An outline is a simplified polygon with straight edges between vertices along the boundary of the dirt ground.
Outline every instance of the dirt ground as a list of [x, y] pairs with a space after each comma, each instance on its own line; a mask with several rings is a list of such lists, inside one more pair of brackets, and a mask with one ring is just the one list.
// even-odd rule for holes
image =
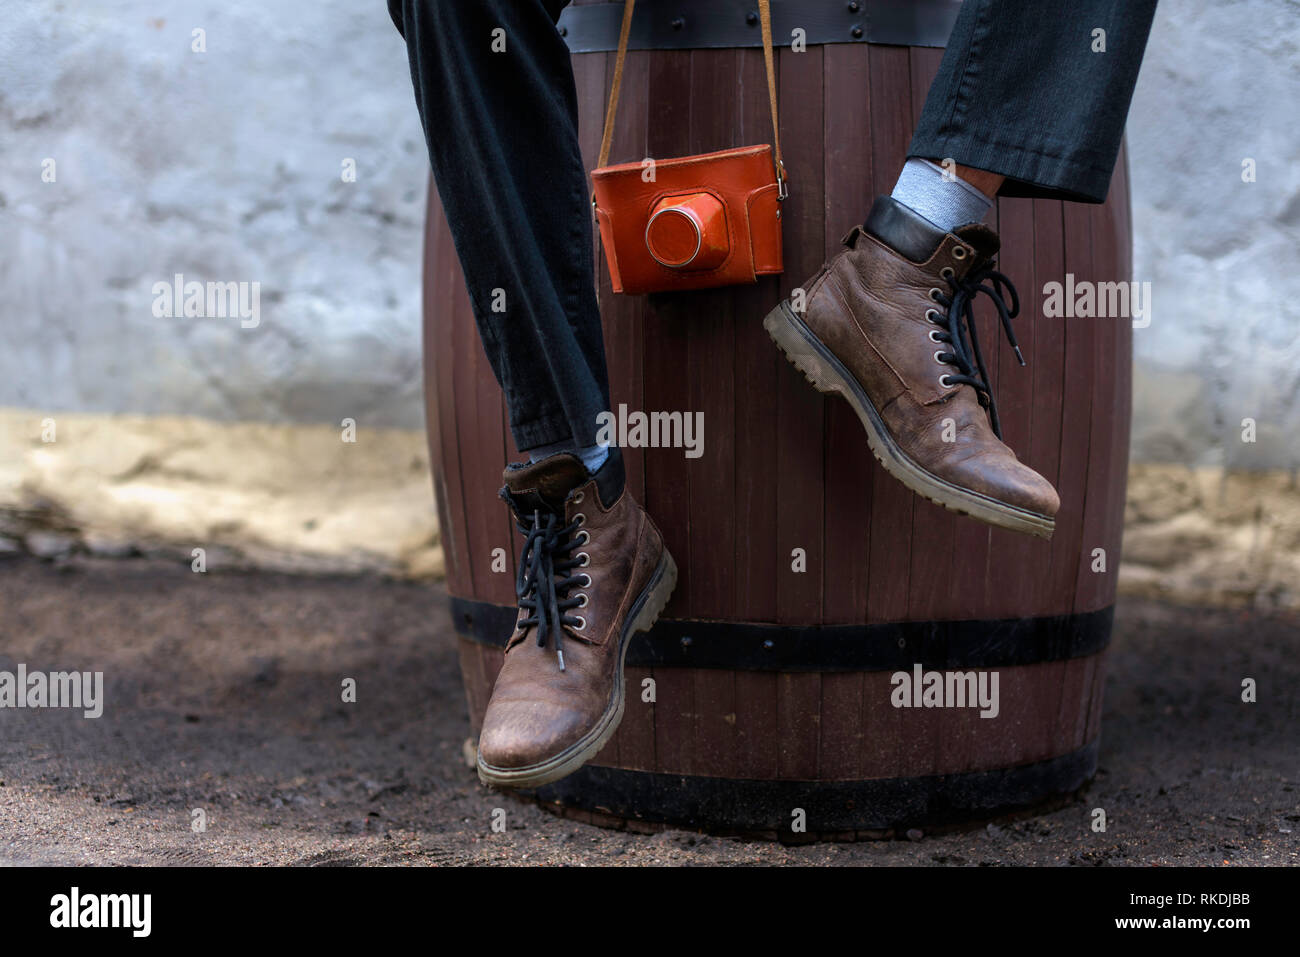
[[[1300, 618], [1122, 602], [1110, 663], [1099, 774], [1085, 796], [1051, 813], [915, 840], [794, 846], [711, 837], [681, 831], [641, 834], [586, 826], [481, 787], [462, 755], [469, 728], [442, 587], [366, 577], [315, 578], [275, 574], [194, 574], [187, 567], [145, 560], [72, 559], [57, 563], [15, 556], [0, 560], [0, 669], [104, 671], [106, 711], [97, 721], [56, 710], [0, 710], [0, 863], [315, 865], [408, 864], [900, 864], [905, 865], [1300, 864]], [[1258, 680], [1258, 702], [1239, 700], [1243, 676]], [[489, 823], [495, 807], [505, 808], [509, 829], [493, 834]], [[1089, 810], [1104, 807], [1109, 829], [1091, 832]], [[340, 701], [345, 678], [356, 679], [357, 703]], [[207, 831], [193, 832], [191, 811], [198, 808], [207, 816]]]

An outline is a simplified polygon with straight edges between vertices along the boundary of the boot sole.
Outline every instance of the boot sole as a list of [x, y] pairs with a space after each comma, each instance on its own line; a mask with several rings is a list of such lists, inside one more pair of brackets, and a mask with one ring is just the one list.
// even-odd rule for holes
[[613, 701], [596, 725], [574, 744], [543, 762], [519, 768], [498, 768], [485, 763], [480, 753], [477, 758], [478, 775], [483, 784], [518, 789], [532, 789], [559, 780], [577, 770], [600, 751], [617, 730], [624, 714], [625, 698], [624, 667], [627, 650], [634, 635], [649, 630], [662, 613], [677, 583], [677, 567], [666, 547], [656, 571], [633, 605], [620, 636], [619, 660]]
[[866, 430], [869, 448], [885, 470], [915, 493], [945, 508], [995, 526], [1048, 539], [1053, 535], [1055, 522], [1053, 518], [1005, 503], [949, 482], [929, 472], [914, 461], [896, 444], [865, 391], [843, 365], [795, 313], [787, 301], [782, 301], [763, 321], [764, 328], [786, 357], [820, 393], [839, 393], [850, 405]]

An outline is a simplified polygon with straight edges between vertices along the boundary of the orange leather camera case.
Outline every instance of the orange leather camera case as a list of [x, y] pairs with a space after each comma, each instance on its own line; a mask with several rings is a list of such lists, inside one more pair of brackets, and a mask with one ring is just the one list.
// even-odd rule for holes
[[[645, 182], [646, 168], [639, 162], [621, 164], [592, 171], [597, 218], [615, 292], [633, 294], [663, 290], [685, 290], [754, 282], [759, 275], [780, 273], [783, 269], [779, 187], [775, 177], [771, 146], [760, 145], [654, 162], [653, 181]], [[698, 251], [678, 265], [658, 254], [648, 227], [657, 208], [665, 211], [674, 199], [688, 202], [701, 194], [713, 197], [722, 221], [708, 230], [697, 215], [680, 217], [696, 229]], [[725, 251], [717, 264], [710, 263], [709, 250]]]

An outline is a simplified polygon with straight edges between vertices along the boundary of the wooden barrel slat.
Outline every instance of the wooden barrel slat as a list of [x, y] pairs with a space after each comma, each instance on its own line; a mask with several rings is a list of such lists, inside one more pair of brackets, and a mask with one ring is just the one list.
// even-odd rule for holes
[[[1105, 522], [1110, 494], [1111, 437], [1114, 431], [1115, 411], [1115, 394], [1103, 393], [1099, 387], [1101, 377], [1112, 377], [1116, 321], [1096, 317], [1075, 322], [1071, 329], [1083, 324], [1095, 342], [1085, 355], [1091, 356], [1093, 388], [1087, 426], [1090, 431], [1081, 544], [1076, 573], [1075, 610], [1085, 611], [1096, 607], [1110, 576], [1092, 571], [1093, 549], [1105, 546]], [[1071, 214], [1079, 219], [1080, 250], [1078, 256], [1079, 267], [1074, 272], [1076, 284], [1081, 280], [1096, 283], [1101, 276], [1091, 239], [1095, 218], [1090, 208], [1072, 204], [1067, 210], [1067, 222]]]
[[[597, 239], [597, 263], [601, 293], [602, 315], [611, 388], [611, 400], [616, 410], [623, 403], [630, 409], [643, 409], [643, 371], [640, 358], [644, 333], [645, 298], [613, 295], [608, 268], [599, 252]], [[579, 105], [581, 116], [598, 115], [605, 101], [612, 78], [614, 59], [613, 55], [591, 54], [589, 63], [579, 57], [574, 71], [579, 78]], [[645, 116], [634, 111], [617, 125], [611, 148], [615, 156], [634, 158], [648, 155]], [[627, 56], [622, 83], [622, 96], [627, 103], [644, 102], [648, 94], [650, 53], [632, 50]], [[641, 502], [645, 499], [644, 450], [630, 447], [624, 454], [629, 489]], [[586, 167], [594, 167], [598, 156], [601, 128], [596, 122], [579, 125]]]
[[[1095, 450], [1089, 457], [1089, 486], [1090, 494], [1086, 505], [1083, 557], [1076, 609], [1089, 610], [1108, 604], [1116, 571], [1113, 566], [1118, 543], [1111, 541], [1112, 498], [1116, 491], [1114, 480], [1115, 437], [1120, 433], [1118, 388], [1106, 392], [1098, 388], [1094, 395], [1091, 448]], [[1097, 382], [1116, 381], [1115, 361], [1122, 337], [1122, 327], [1132, 325], [1128, 318], [1099, 317], [1092, 320], [1097, 326], [1099, 342], [1094, 358]], [[1113, 219], [1109, 210], [1101, 215], [1101, 207], [1088, 207], [1090, 219], [1092, 282], [1097, 283], [1113, 281], [1116, 277], [1112, 242], [1104, 248], [1096, 233]], [[1106, 564], [1104, 573], [1093, 571], [1093, 548], [1105, 549]]]
[[[734, 409], [734, 500], [735, 530], [733, 563], [735, 567], [734, 617], [773, 622], [778, 614], [778, 579], [790, 574], [790, 558], [780, 553], [780, 544], [772, 534], [778, 514], [778, 483], [774, 481], [772, 465], [777, 448], [776, 423], [779, 403], [779, 384], [788, 364], [771, 346], [771, 341], [759, 323], [746, 321], [779, 296], [780, 277], [766, 277], [751, 287], [736, 287], [733, 291], [734, 315], [741, 318], [734, 323], [734, 377], [737, 394], [745, 397]], [[741, 104], [739, 146], [769, 141], [771, 121], [765, 97], [750, 96]], [[741, 50], [738, 90], [766, 90], [765, 72], [761, 50]], [[736, 690], [738, 701], [743, 699], [746, 691], [742, 675]]]
[[[474, 326], [462, 324], [453, 327], [450, 346], [454, 356], [452, 376], [456, 396], [469, 398], [455, 403], [456, 428], [460, 452], [461, 483], [468, 489], [478, 489], [488, 476], [495, 430], [485, 436], [479, 431], [480, 421], [477, 407], [480, 391], [476, 365], [476, 353], [483, 350]], [[475, 593], [487, 596], [494, 594], [486, 558], [497, 538], [490, 527], [489, 502], [484, 496], [468, 495], [465, 502], [466, 543], [465, 554], [468, 576]], [[469, 309], [469, 300], [463, 282], [450, 292], [456, 314], [464, 315]], [[499, 474], [491, 480], [499, 484]]]
[[798, 780], [817, 780], [820, 730], [821, 673], [783, 673], [779, 674], [777, 695], [778, 761], [778, 778]]
[[976, 744], [982, 732], [981, 723], [986, 723], [988, 719], [981, 719], [977, 710], [965, 709], [952, 714], [952, 719], [939, 737], [936, 760], [938, 768], [949, 773], [967, 773], [975, 770]]
[[[1034, 199], [1034, 222], [1033, 255], [1036, 283], [1022, 299], [1022, 311], [1034, 325], [1035, 353], [1030, 372], [1033, 382], [1034, 405], [1031, 434], [1026, 451], [1026, 461], [1060, 489], [1061, 485], [1061, 464], [1063, 387], [1065, 371], [1065, 325], [1060, 319], [1045, 319], [1040, 294], [1043, 283], [1063, 274], [1064, 257], [1062, 203], [1056, 200]], [[1064, 536], [1055, 535], [1037, 568], [1037, 587], [1023, 613], [1040, 615], [1050, 613], [1058, 600], [1053, 570], [1063, 561]]]
[[[473, 594], [463, 551], [467, 544], [465, 520], [465, 492], [460, 479], [460, 458], [456, 427], [453, 374], [454, 352], [449, 346], [450, 323], [446, 323], [434, 334], [425, 334], [423, 341], [426, 374], [425, 395], [433, 397], [426, 418], [437, 426], [429, 429], [432, 471], [435, 477], [447, 586], [453, 594]], [[439, 315], [439, 298], [444, 290], [463, 282], [436, 192], [432, 187], [428, 190], [427, 222], [441, 228], [426, 228], [424, 293], [423, 300], [425, 318]]]
[[743, 776], [764, 780], [775, 779], [778, 775], [778, 749], [772, 745], [777, 738], [779, 676], [776, 672], [736, 671], [737, 764], [744, 769]]
[[[867, 621], [893, 621], [907, 618], [912, 554], [912, 533], [915, 496], [873, 461], [871, 474], [873, 510], [868, 558], [870, 587], [867, 610]], [[870, 46], [868, 56], [872, 108], [870, 114], [873, 195], [888, 194], [904, 161], [912, 130], [910, 57], [907, 48]], [[846, 221], [858, 222], [867, 213], [854, 211]]]
[[737, 758], [735, 716], [735, 672], [710, 669], [694, 670], [694, 702], [696, 711], [694, 753], [697, 766], [706, 773], [720, 777], [736, 777], [741, 771]]
[[654, 705], [656, 770], [667, 773], [678, 774], [708, 773], [707, 768], [697, 771], [695, 757], [695, 673], [692, 669], [656, 668], [656, 700]]
[[[778, 502], [775, 539], [777, 570], [777, 621], [821, 623], [825, 559], [823, 517], [824, 489], [823, 433], [826, 409], [822, 395], [809, 388], [801, 373], [784, 361], [778, 373], [773, 460]], [[814, 47], [801, 54], [784, 47], [778, 52], [780, 101], [792, 105], [780, 112], [781, 136], [785, 162], [791, 181], [802, 184], [784, 206], [785, 271], [780, 281], [784, 293], [807, 279], [822, 262], [824, 230], [822, 139], [824, 126], [822, 73], [824, 48]], [[806, 558], [806, 571], [796, 572], [791, 568], [795, 549], [800, 549]], [[782, 466], [789, 461], [802, 461], [807, 467], [793, 470]]]
[[[507, 413], [503, 394], [496, 385], [486, 352], [481, 347], [475, 352], [474, 365], [478, 398], [476, 405], [479, 432], [484, 439], [484, 467], [476, 479], [488, 485], [501, 485], [501, 470], [493, 467], [492, 463], [510, 461], [508, 447], [513, 449], [514, 443], [506, 437]], [[515, 600], [515, 585], [514, 566], [520, 541], [513, 521], [496, 502], [487, 501], [480, 519], [484, 524], [484, 533], [490, 548], [479, 559], [494, 604], [509, 604]], [[506, 558], [499, 566], [494, 559], [498, 548]]]
[[[704, 412], [704, 456], [687, 460], [680, 449], [624, 449], [629, 488], [650, 509], [678, 563], [682, 578], [665, 617], [680, 624], [647, 639], [658, 652], [627, 667], [625, 717], [616, 735], [588, 767], [538, 793], [600, 823], [661, 821], [776, 836], [788, 830], [793, 807], [809, 808], [809, 830], [837, 836], [877, 836], [897, 828], [967, 819], [1071, 790], [1093, 773], [1100, 730], [1107, 618], [1083, 615], [1112, 604], [1122, 522], [1131, 381], [1131, 327], [1113, 319], [1044, 318], [1042, 285], [1050, 280], [1127, 280], [1130, 269], [1128, 182], [1122, 153], [1106, 206], [1087, 207], [1050, 200], [1001, 199], [989, 221], [1003, 237], [1001, 264], [1023, 295], [1017, 331], [1029, 368], [1017, 365], [987, 301], [978, 300], [976, 320], [1008, 441], [1020, 456], [1057, 485], [1064, 502], [1051, 543], [991, 529], [913, 496], [876, 463], [847, 404], [818, 394], [774, 349], [760, 323], [772, 303], [809, 278], [878, 194], [890, 191], [942, 50], [839, 43], [777, 52], [782, 138], [794, 192], [783, 208], [787, 270], [749, 286], [682, 295], [614, 296], [602, 254], [596, 266], [613, 402], [634, 411]], [[426, 252], [426, 402], [449, 592], [458, 600], [459, 656], [475, 735], [503, 657], [503, 639], [483, 623], [508, 620], [519, 542], [496, 492], [504, 464], [519, 457], [470, 312], [461, 272], [435, 195], [430, 196]], [[701, 152], [770, 140], [761, 50], [633, 50], [627, 62], [613, 161]], [[900, 709], [891, 705], [892, 672], [808, 661], [795, 670], [766, 663], [753, 623], [768, 627], [781, 653], [831, 627], [881, 627], [893, 622], [926, 623], [921, 639], [950, 622], [987, 622], [989, 642], [1039, 642], [1024, 663], [983, 666], [1000, 674], [1000, 717], [982, 719], [976, 709]], [[604, 52], [574, 56], [583, 160], [593, 166], [614, 59]], [[736, 666], [693, 666], [707, 638], [691, 638], [693, 621], [736, 623]], [[928, 647], [939, 668], [964, 669], [965, 644], [907, 644], [899, 632], [898, 667]], [[1107, 548], [1107, 574], [1091, 573], [1091, 547]], [[506, 548], [508, 573], [491, 571], [492, 548]], [[1007, 638], [1010, 621], [1028, 618], [1026, 638]], [[1086, 636], [1075, 652], [1060, 643], [1077, 628]], [[654, 679], [655, 701], [641, 700], [646, 678]], [[807, 570], [792, 568], [795, 548], [802, 549]]]
[[1053, 728], [1054, 753], [1060, 754], [1075, 750], [1083, 745], [1080, 727], [1074, 710], [1085, 692], [1085, 663], [1087, 659], [1074, 658], [1064, 661], [1056, 704], [1050, 717]]
[[[478, 460], [479, 443], [470, 414], [477, 385], [468, 373], [473, 359], [467, 348], [474, 329], [451, 327], [445, 346], [450, 355], [447, 375], [451, 384], [452, 446], [448, 451], [452, 456], [463, 493], [473, 490], [473, 472], [481, 464]], [[462, 576], [474, 594], [480, 593], [480, 581], [474, 574], [476, 552], [483, 543], [474, 522], [475, 515], [482, 505], [481, 497], [471, 494], [464, 494], [462, 500], [460, 555]], [[457, 264], [453, 275], [459, 285], [448, 292], [457, 315], [463, 315], [460, 305], [466, 294], [454, 290], [464, 285], [463, 274]], [[447, 255], [446, 247], [451, 245], [450, 240], [444, 246], [442, 254]], [[472, 396], [468, 401], [461, 396]]]
[[[1108, 603], [1118, 571], [1125, 485], [1123, 479], [1127, 470], [1127, 439], [1126, 424], [1130, 417], [1128, 395], [1124, 385], [1122, 356], [1131, 354], [1132, 322], [1127, 318], [1109, 317], [1098, 320], [1109, 334], [1107, 350], [1099, 351], [1097, 362], [1105, 366], [1099, 373], [1099, 379], [1113, 375], [1115, 384], [1113, 392], [1101, 394], [1106, 407], [1106, 427], [1096, 438], [1107, 446], [1106, 471], [1098, 475], [1098, 482], [1106, 486], [1105, 504], [1095, 518], [1099, 546], [1106, 550], [1106, 569], [1104, 574], [1094, 573], [1089, 590], [1088, 605], [1099, 608]], [[1119, 201], [1113, 201], [1091, 208], [1094, 266], [1097, 282], [1110, 282], [1127, 279], [1130, 271], [1127, 264], [1121, 262], [1119, 245], [1105, 240], [1118, 229]], [[1123, 178], [1123, 162], [1121, 157], [1113, 181]], [[1112, 183], [1111, 193], [1126, 186]]]
[[[1036, 331], [1041, 322], [1037, 315], [1039, 297], [1034, 250], [1034, 212], [1032, 199], [1002, 198], [998, 200], [1001, 247], [998, 269], [1013, 277], [1022, 300], [1022, 312], [1015, 323], [1017, 338], [1027, 364], [1022, 368], [1003, 339], [1002, 329], [994, 329], [990, 346], [999, 369], [999, 388], [995, 394], [1004, 440], [1027, 461], [1031, 450], [1034, 412], [1032, 372], [1038, 361], [1036, 349]], [[1009, 617], [1025, 613], [1035, 604], [1035, 596], [1043, 590], [1051, 551], [1050, 542], [995, 528], [990, 536], [990, 549], [997, 561], [1006, 561], [1021, 573], [1002, 581], [990, 575], [992, 613], [1000, 617]]]
[[[1090, 321], [1064, 321], [1066, 354], [1063, 382], [1063, 398], [1061, 432], [1061, 467], [1057, 487], [1061, 502], [1054, 538], [1052, 592], [1063, 600], [1069, 595], [1067, 607], [1074, 609], [1084, 537], [1084, 521], [1091, 433], [1090, 423], [1095, 370], [1091, 358], [1096, 348], [1096, 325]], [[1091, 242], [1088, 213], [1077, 204], [1065, 203], [1063, 209], [1064, 266], [1078, 275], [1090, 270]], [[1063, 273], [1057, 281], [1065, 281]]]
[[903, 744], [905, 712], [893, 707], [890, 700], [892, 690], [889, 673], [884, 672], [863, 672], [863, 722], [865, 734], [861, 744], [859, 759], [862, 769], [862, 779], [879, 778], [894, 779], [904, 777], [904, 753]]
[[[690, 325], [675, 293], [648, 297], [642, 340], [645, 374], [643, 392], [646, 409], [671, 412], [690, 409], [690, 381], [684, 373], [690, 346]], [[676, 156], [690, 153], [690, 120], [692, 109], [690, 82], [693, 51], [669, 51], [652, 58], [649, 71], [647, 146], [649, 156]], [[645, 504], [653, 514], [668, 516], [660, 523], [668, 549], [677, 559], [680, 575], [669, 613], [691, 604], [693, 584], [690, 572], [690, 472], [685, 472], [664, 452], [645, 455], [646, 493]]]
[[[735, 561], [715, 561], [717, 553], [732, 557], [735, 551], [736, 519], [734, 508], [717, 506], [731, 499], [735, 486], [735, 319], [733, 298], [727, 289], [703, 290], [692, 305], [693, 323], [687, 349], [689, 399], [679, 407], [687, 416], [699, 411], [705, 429], [702, 456], [691, 459], [685, 469], [689, 484], [689, 564], [696, 613], [702, 617], [726, 619], [735, 616]], [[690, 87], [691, 110], [689, 152], [696, 153], [739, 144], [732, 142], [740, 126], [739, 97], [717, 97], [717, 91], [735, 89], [739, 76], [739, 50], [725, 50], [714, 56], [705, 51], [693, 51]]]
[[819, 777], [826, 780], [858, 780], [863, 773], [864, 765], [862, 753], [864, 741], [863, 712], [863, 675], [858, 672], [826, 673], [821, 676], [820, 726], [819, 737], [818, 768]]
[[656, 769], [654, 707], [642, 699], [645, 680], [654, 678], [651, 669], [628, 667], [625, 674], [630, 696], [626, 705], [624, 718], [617, 733], [620, 748], [621, 766], [638, 770], [652, 771]]
[[[1103, 602], [1112, 594], [1119, 574], [1131, 431], [1133, 326], [1129, 321], [1114, 320], [1117, 333], [1113, 357], [1115, 418], [1111, 435], [1112, 449], [1110, 485], [1110, 507], [1106, 525], [1110, 586], [1101, 596]], [[1094, 232], [1094, 248], [1108, 251], [1111, 257], [1107, 280], [1128, 281], [1132, 274], [1127, 149], [1122, 145], [1107, 203], [1096, 209], [1102, 223]], [[1106, 242], [1105, 237], [1120, 236], [1120, 242]]]
[[[827, 536], [824, 543], [823, 622], [830, 624], [861, 622], [870, 598], [870, 563], [861, 560], [862, 554], [870, 554], [872, 501], [870, 484], [861, 480], [875, 465], [870, 449], [860, 438], [863, 428], [848, 403], [835, 401], [825, 403], [826, 440], [825, 513], [860, 531], [858, 536]], [[870, 108], [870, 75], [867, 59], [848, 47], [830, 46], [824, 48], [824, 94], [827, 114], [838, 118], [822, 132], [824, 189], [826, 196], [838, 200], [833, 207], [828, 200], [822, 236], [826, 251], [836, 249], [843, 235], [846, 210], [868, 210], [872, 199]]]

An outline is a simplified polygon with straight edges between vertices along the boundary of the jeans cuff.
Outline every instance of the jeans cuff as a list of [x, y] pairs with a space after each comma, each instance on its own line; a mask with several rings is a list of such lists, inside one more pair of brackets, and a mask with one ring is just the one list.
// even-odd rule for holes
[[914, 139], [908, 148], [908, 158], [950, 158], [961, 165], [1002, 175], [1008, 180], [1000, 192], [1002, 196], [1052, 199], [1093, 203], [1105, 202], [1116, 159], [1111, 160], [1110, 167], [1104, 170], [1096, 164], [1047, 154], [1030, 148], [985, 142], [972, 142], [969, 137], [946, 137], [940, 136], [925, 140]]
[[561, 411], [538, 416], [523, 422], [511, 422], [510, 429], [516, 445], [522, 453], [531, 449], [571, 439], [573, 429]]

